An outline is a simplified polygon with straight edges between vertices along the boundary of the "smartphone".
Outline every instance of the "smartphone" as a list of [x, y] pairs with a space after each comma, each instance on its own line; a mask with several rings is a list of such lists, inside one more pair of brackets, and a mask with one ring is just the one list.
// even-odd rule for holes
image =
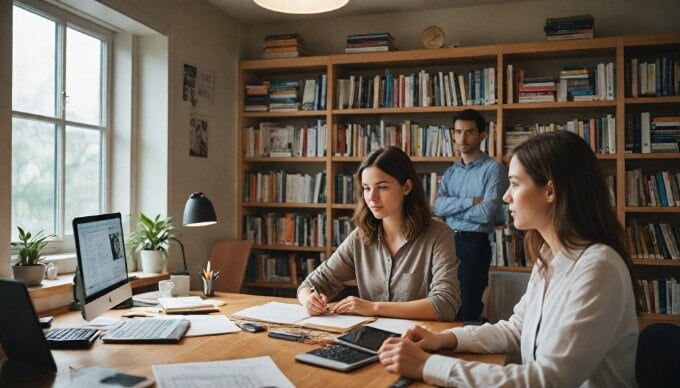
[[43, 328], [49, 328], [51, 325], [52, 320], [53, 322], [53, 317], [51, 316], [45, 316], [47, 317], [43, 317], [39, 318], [40, 327]]

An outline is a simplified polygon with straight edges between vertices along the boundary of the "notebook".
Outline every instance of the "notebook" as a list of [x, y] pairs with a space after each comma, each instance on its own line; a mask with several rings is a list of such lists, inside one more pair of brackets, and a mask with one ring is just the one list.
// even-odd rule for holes
[[331, 369], [343, 371], [349, 371], [374, 362], [378, 360], [378, 351], [383, 342], [388, 338], [393, 337], [398, 337], [398, 334], [368, 326], [364, 326], [336, 338], [337, 344], [324, 347], [296, 355], [295, 359], [300, 362], [311, 364]]
[[325, 314], [318, 316], [310, 316], [302, 305], [276, 302], [269, 302], [267, 304], [248, 308], [235, 313], [234, 318], [267, 322], [272, 323], [303, 326], [304, 327], [339, 333], [344, 333], [349, 331], [366, 323], [374, 321], [374, 317], [346, 315]]
[[218, 312], [219, 308], [214, 303], [204, 300], [197, 296], [191, 296], [189, 297], [164, 297], [158, 298], [158, 302], [166, 314], [203, 313]]

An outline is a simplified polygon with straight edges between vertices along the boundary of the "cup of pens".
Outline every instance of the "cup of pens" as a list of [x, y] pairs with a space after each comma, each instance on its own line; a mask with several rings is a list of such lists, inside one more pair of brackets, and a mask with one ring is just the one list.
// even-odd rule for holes
[[207, 297], [211, 297], [215, 296], [215, 288], [217, 280], [220, 275], [219, 271], [214, 271], [211, 269], [211, 265], [210, 261], [208, 261], [205, 269], [202, 269], [201, 274], [203, 285], [203, 294]]

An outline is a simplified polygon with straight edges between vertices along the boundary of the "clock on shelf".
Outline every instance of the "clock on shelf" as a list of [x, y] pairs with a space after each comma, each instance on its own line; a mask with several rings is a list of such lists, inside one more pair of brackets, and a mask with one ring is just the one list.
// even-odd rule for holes
[[443, 48], [446, 42], [446, 37], [443, 30], [437, 26], [430, 26], [423, 30], [421, 35], [421, 39], [426, 48]]

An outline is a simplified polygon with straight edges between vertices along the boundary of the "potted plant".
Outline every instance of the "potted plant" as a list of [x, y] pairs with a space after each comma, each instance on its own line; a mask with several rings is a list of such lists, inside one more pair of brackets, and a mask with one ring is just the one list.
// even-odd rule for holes
[[30, 231], [26, 231], [22, 228], [18, 226], [19, 236], [20, 243], [12, 243], [13, 246], [19, 246], [18, 261], [12, 267], [14, 278], [25, 282], [27, 286], [40, 286], [45, 273], [45, 265], [39, 262], [42, 258], [41, 253], [47, 244], [46, 240], [55, 235], [43, 235], [43, 230], [34, 235]]
[[162, 219], [159, 213], [152, 219], [141, 212], [137, 219], [136, 230], [130, 234], [127, 245], [130, 247], [133, 254], [140, 253], [142, 272], [158, 273], [163, 271], [168, 247], [171, 239], [174, 235], [175, 230], [170, 217]]

